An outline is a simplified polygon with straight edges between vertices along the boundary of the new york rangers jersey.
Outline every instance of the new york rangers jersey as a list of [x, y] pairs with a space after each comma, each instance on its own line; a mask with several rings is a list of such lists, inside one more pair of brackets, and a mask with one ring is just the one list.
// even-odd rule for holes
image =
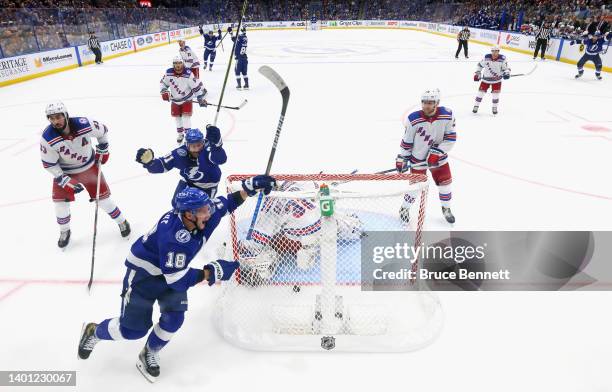
[[223, 164], [227, 161], [227, 156], [222, 146], [211, 145], [207, 140], [205, 146], [196, 159], [191, 157], [185, 145], [179, 147], [162, 157], [153, 160], [143, 166], [151, 173], [163, 173], [175, 168], [179, 170], [181, 175], [188, 185], [202, 189], [216, 188], [221, 178], [221, 170], [219, 166]]
[[179, 51], [180, 55], [184, 62], [186, 68], [195, 68], [200, 66], [199, 60], [196, 54], [195, 53], [189, 46], [185, 45], [184, 47], [179, 49]]
[[68, 127], [70, 130], [70, 135], [64, 136], [51, 125], [47, 126], [43, 132], [40, 143], [40, 151], [43, 167], [55, 177], [61, 176], [63, 174], [72, 174], [84, 172], [94, 164], [95, 153], [92, 146], [91, 141], [92, 137], [97, 138], [97, 144], [108, 143], [107, 133], [109, 132], [105, 125], [86, 117], [70, 117], [68, 120]]
[[163, 215], [149, 232], [138, 239], [132, 246], [125, 262], [127, 267], [144, 271], [150, 275], [155, 276], [163, 275], [168, 286], [177, 291], [186, 291], [190, 287], [198, 283], [202, 270], [190, 268], [189, 264], [205, 244], [226, 214], [233, 212], [239, 206], [233, 196], [226, 198], [221, 196], [212, 200], [215, 206], [215, 211], [205, 225], [204, 230], [187, 231], [178, 212], [170, 211]]
[[492, 54], [487, 54], [483, 60], [478, 63], [477, 68], [478, 73], [482, 72], [482, 80], [484, 83], [491, 84], [497, 83], [501, 81], [504, 74], [509, 74], [510, 72], [505, 56], [501, 55], [498, 56], [497, 59], [493, 59]]
[[[243, 244], [245, 249], [252, 255], [257, 255], [260, 250], [272, 241], [274, 236], [280, 234], [294, 241], [299, 241], [302, 246], [310, 246], [318, 243], [321, 227], [321, 214], [318, 206], [311, 198], [303, 196], [296, 196], [295, 198], [277, 197], [271, 195], [265, 197], [257, 222], [253, 229], [251, 239]], [[334, 216], [337, 223], [338, 237], [345, 241], [355, 240], [361, 236], [362, 224], [356, 216], [346, 214], [341, 211], [335, 211]], [[314, 183], [303, 184], [290, 181], [285, 181], [278, 190], [286, 192], [312, 191], [314, 195], [318, 190], [318, 185]]]
[[440, 167], [446, 163], [448, 153], [452, 148], [456, 140], [455, 123], [455, 118], [450, 109], [441, 106], [436, 109], [436, 113], [430, 117], [425, 116], [423, 111], [415, 111], [409, 115], [406, 124], [404, 135], [401, 142], [399, 155], [409, 160], [413, 168], [420, 170], [427, 168], [427, 159], [430, 153], [439, 155], [440, 159], [435, 167]]
[[197, 79], [187, 67], [184, 67], [182, 74], [177, 74], [174, 70], [174, 68], [169, 68], [160, 81], [160, 91], [162, 92], [168, 90], [170, 93], [172, 103], [181, 104], [204, 95], [204, 88], [202, 82]]

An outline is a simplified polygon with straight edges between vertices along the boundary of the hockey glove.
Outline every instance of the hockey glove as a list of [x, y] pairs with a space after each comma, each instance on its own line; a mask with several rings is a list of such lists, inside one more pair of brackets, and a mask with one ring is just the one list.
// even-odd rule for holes
[[160, 92], [162, 93], [161, 94], [162, 100], [167, 101], [171, 100], [170, 99], [170, 94], [168, 90], [164, 90]]
[[109, 157], [108, 143], [101, 143], [96, 146], [96, 148], [95, 161], [104, 164], [108, 161]]
[[154, 158], [154, 154], [153, 150], [149, 149], [141, 148], [137, 151], [136, 160], [136, 161], [144, 165], [146, 165], [151, 162]]
[[266, 175], [258, 175], [253, 177], [246, 179], [242, 181], [242, 189], [246, 192], [248, 196], [253, 196], [259, 191], [263, 191], [265, 195], [268, 195], [276, 185], [276, 181], [273, 177]]
[[232, 32], [232, 27], [231, 26], [227, 28], [227, 33], [231, 34]]
[[218, 127], [209, 124], [209, 125], [206, 126], [206, 140], [213, 145], [219, 148], [222, 144], [221, 137], [221, 133]]
[[221, 36], [222, 34], [222, 30], [220, 29], [218, 29], [218, 35]]
[[208, 104], [204, 97], [204, 95], [200, 95], [197, 100], [200, 107], [207, 107]]
[[475, 81], [480, 81], [481, 77], [480, 73], [475, 73], [473, 79]]
[[236, 261], [229, 261], [218, 259], [217, 261], [213, 261], [205, 265], [203, 269], [209, 271], [209, 275], [208, 284], [210, 286], [214, 285], [218, 281], [226, 281], [230, 279], [233, 275], [236, 270], [240, 265], [240, 263]]
[[503, 79], [506, 80], [510, 78], [510, 74], [508, 73], [504, 73], [503, 75]]
[[84, 190], [84, 189], [83, 185], [77, 182], [70, 177], [70, 176], [64, 174], [60, 176], [55, 178], [54, 180], [58, 185], [66, 190], [74, 192], [75, 194], [80, 192]]
[[403, 157], [399, 154], [396, 159], [396, 170], [400, 173], [402, 173], [408, 170], [410, 166], [409, 165], [408, 157]]

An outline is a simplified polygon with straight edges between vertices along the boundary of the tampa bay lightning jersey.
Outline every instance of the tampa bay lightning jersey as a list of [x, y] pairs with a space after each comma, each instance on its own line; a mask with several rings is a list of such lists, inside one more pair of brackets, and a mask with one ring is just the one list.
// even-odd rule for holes
[[601, 37], [594, 42], [590, 39], [584, 39], [582, 43], [586, 46], [585, 53], [588, 55], [595, 55], [599, 54], [604, 50], [604, 46], [609, 44], [605, 41], [612, 39], [612, 33], [608, 33], [605, 37]]
[[232, 37], [232, 41], [236, 41], [235, 50], [234, 54], [235, 54], [236, 59], [240, 60], [241, 59], [247, 59], [247, 49], [248, 39], [246, 35], [247, 34], [240, 34], [236, 37]]
[[190, 263], [206, 243], [224, 216], [234, 211], [239, 206], [233, 197], [226, 198], [221, 196], [212, 200], [215, 206], [215, 211], [205, 225], [204, 229], [190, 231], [186, 229], [178, 212], [169, 211], [163, 215], [149, 232], [138, 239], [132, 246], [125, 262], [126, 267], [146, 271], [149, 275], [158, 276], [163, 275], [168, 286], [177, 291], [185, 291], [190, 287], [198, 283], [198, 278], [201, 274], [201, 269], [194, 269], [189, 267]]
[[221, 177], [221, 170], [219, 166], [223, 164], [227, 161], [227, 156], [222, 146], [216, 146], [206, 142], [205, 146], [196, 159], [191, 157], [185, 145], [180, 146], [164, 156], [153, 160], [143, 166], [151, 173], [161, 173], [166, 172], [172, 169], [179, 169], [181, 177], [190, 185], [202, 189], [208, 189], [217, 187]]
[[217, 40], [221, 40], [221, 35], [217, 36], [206, 33], [207, 34], [203, 34], [204, 40], [204, 47], [207, 51], [208, 50], [216, 51], [216, 46]]

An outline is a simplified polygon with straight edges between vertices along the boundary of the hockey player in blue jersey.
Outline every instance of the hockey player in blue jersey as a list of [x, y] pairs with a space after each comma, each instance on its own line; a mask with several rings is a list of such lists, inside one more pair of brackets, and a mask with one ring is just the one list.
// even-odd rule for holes
[[[199, 26], [200, 33], [204, 38], [204, 62], [203, 69], [206, 70], [207, 64], [211, 72], [216, 56], [216, 52], [217, 40], [222, 40], [221, 29], [218, 30], [218, 36], [215, 36], [212, 30], [209, 30], [208, 33], [204, 33], [202, 26]], [[208, 60], [210, 57], [210, 64], [208, 65]]]
[[577, 63], [578, 73], [574, 78], [580, 78], [584, 73], [583, 67], [587, 61], [591, 61], [594, 63], [596, 71], [595, 73], [598, 80], [602, 79], [601, 73], [602, 67], [602, 61], [600, 55], [604, 50], [604, 45], [608, 45], [610, 44], [605, 42], [612, 40], [612, 32], [609, 32], [605, 35], [598, 32], [595, 34], [590, 36], [583, 40], [571, 40], [570, 45], [577, 43], [583, 44], [586, 48], [585, 53]]
[[[235, 69], [235, 73], [237, 82], [237, 90], [245, 89], [245, 90], [249, 89], [249, 81], [247, 72], [248, 70], [248, 65], [247, 48], [248, 40], [246, 34], [246, 28], [243, 27], [240, 33], [235, 36], [232, 36], [232, 41], [236, 41], [234, 53], [236, 61]], [[240, 75], [244, 80], [244, 85], [242, 87]], [[228, 31], [231, 35], [231, 28], [228, 28]]]
[[175, 149], [163, 157], [155, 158], [153, 150], [142, 148], [137, 151], [136, 161], [140, 163], [151, 173], [164, 173], [172, 169], [178, 169], [182, 177], [177, 186], [173, 197], [173, 201], [178, 193], [188, 186], [200, 189], [207, 193], [210, 197], [215, 197], [221, 176], [221, 170], [219, 166], [227, 162], [227, 156], [222, 144], [220, 129], [209, 124], [206, 128], [206, 138], [198, 128], [188, 130], [185, 139], [185, 144]]
[[[140, 340], [153, 327], [139, 356], [137, 367], [149, 381], [154, 382], [160, 373], [159, 352], [183, 324], [184, 314], [188, 308], [187, 289], [205, 280], [211, 287], [215, 282], [230, 279], [240, 264], [236, 261], [215, 260], [208, 263], [202, 269], [190, 267], [190, 263], [206, 243], [224, 216], [231, 213], [242, 204], [247, 197], [256, 195], [259, 190], [267, 194], [276, 186], [274, 177], [259, 175], [242, 181], [242, 190], [212, 199], [202, 190], [189, 187], [178, 193], [175, 200], [176, 208], [165, 213], [150, 231], [138, 239], [132, 246], [125, 261], [126, 271], [123, 284], [120, 316], [84, 325], [78, 347], [78, 357], [86, 360], [99, 340]], [[155, 301], [159, 304], [161, 315], [158, 323], [153, 326], [152, 317]]]

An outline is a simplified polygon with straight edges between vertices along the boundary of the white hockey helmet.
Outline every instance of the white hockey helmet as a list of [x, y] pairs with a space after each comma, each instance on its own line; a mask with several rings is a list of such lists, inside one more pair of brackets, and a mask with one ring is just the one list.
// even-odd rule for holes
[[60, 101], [56, 101], [58, 102], [54, 102], [47, 105], [45, 111], [47, 118], [52, 115], [57, 114], [63, 114], [67, 122], [69, 117], [65, 105]]
[[421, 96], [421, 102], [433, 101], [434, 102], [439, 103], [440, 99], [440, 92], [438, 88], [433, 88], [424, 91]]
[[173, 64], [175, 64], [180, 63], [184, 65], [184, 60], [179, 56], [175, 56], [173, 59]]
[[500, 50], [499, 46], [495, 45], [493, 47], [492, 45], [491, 52], [497, 51], [498, 53]]

